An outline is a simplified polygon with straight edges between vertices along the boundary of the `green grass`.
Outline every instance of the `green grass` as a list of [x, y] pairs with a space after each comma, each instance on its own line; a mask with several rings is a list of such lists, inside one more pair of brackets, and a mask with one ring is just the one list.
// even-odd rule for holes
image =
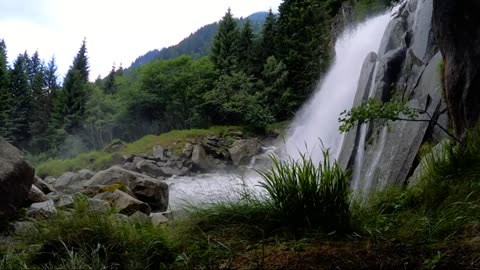
[[[175, 130], [170, 132], [158, 135], [148, 135], [134, 142], [126, 144], [126, 147], [118, 153], [123, 155], [134, 154], [152, 154], [153, 148], [156, 144], [171, 149], [177, 154], [180, 154], [187, 142], [196, 142], [210, 136], [228, 137], [229, 132], [234, 131], [242, 131], [242, 127], [228, 126], [215, 126], [208, 129]], [[73, 159], [50, 159], [43, 162], [34, 163], [37, 175], [42, 176], [52, 176], [57, 177], [68, 171], [77, 171], [81, 169], [89, 169], [95, 171], [107, 168], [112, 165], [112, 154], [101, 151], [82, 153]]]
[[459, 145], [448, 143], [444, 145], [440, 155], [428, 154], [424, 157], [426, 161], [426, 169], [417, 184], [405, 188], [393, 187], [374, 195], [369, 201], [369, 205], [356, 214], [358, 224], [362, 224], [367, 232], [377, 238], [386, 238], [401, 237], [406, 241], [411, 241], [424, 244], [428, 244], [440, 242], [445, 245], [451, 242], [460, 241], [473, 237], [472, 232], [476, 232], [480, 225], [480, 138], [479, 131], [474, 131], [469, 134], [465, 145]]
[[[14, 267], [18, 266], [39, 267], [51, 269], [107, 269], [111, 268], [138, 269], [158, 268], [166, 264], [172, 263], [175, 258], [167, 241], [163, 230], [150, 224], [133, 223], [117, 219], [114, 215], [116, 211], [101, 212], [90, 210], [85, 196], [75, 196], [75, 206], [72, 212], [60, 212], [53, 218], [43, 221], [36, 221], [36, 230], [30, 232], [26, 235], [16, 235], [17, 246], [6, 250], [0, 257], [0, 261], [5, 261], [4, 265]], [[25, 253], [24, 246], [37, 247], [33, 252]]]
[[215, 126], [208, 129], [175, 130], [159, 135], [148, 135], [132, 143], [129, 143], [125, 149], [120, 152], [123, 154], [141, 154], [139, 153], [151, 154], [154, 146], [159, 145], [163, 147], [172, 147], [177, 154], [181, 152], [186, 143], [191, 142], [195, 142], [209, 136], [218, 136], [223, 137], [228, 136], [229, 131], [242, 131], [244, 128], [233, 126]]
[[72, 159], [50, 159], [36, 165], [36, 174], [42, 177], [47, 176], [52, 176], [57, 177], [68, 171], [77, 171], [83, 169], [88, 169], [96, 171], [107, 167], [111, 165], [112, 154], [104, 152], [90, 152], [88, 153], [83, 153]]

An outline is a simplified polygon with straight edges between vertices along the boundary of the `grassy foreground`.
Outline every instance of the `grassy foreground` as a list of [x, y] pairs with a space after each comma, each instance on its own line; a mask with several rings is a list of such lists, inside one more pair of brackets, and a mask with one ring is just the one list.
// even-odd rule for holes
[[352, 199], [348, 190], [349, 175], [327, 160], [316, 167], [308, 158], [298, 161], [276, 161], [271, 169], [263, 173], [266, 196], [259, 197], [245, 191], [239, 201], [215, 203], [205, 208], [191, 210], [189, 217], [156, 227], [152, 225], [118, 221], [114, 212], [102, 213], [87, 211], [80, 198], [72, 214], [63, 214], [44, 222], [38, 222], [36, 230], [14, 237], [13, 245], [0, 248], [0, 269], [38, 268], [89, 269], [159, 269], [409, 269], [477, 269], [480, 265], [480, 163], [480, 134], [476, 131], [471, 133], [465, 146], [446, 143], [436, 154], [426, 154], [424, 172], [417, 183], [406, 187], [394, 187], [374, 194], [367, 200], [361, 203]]

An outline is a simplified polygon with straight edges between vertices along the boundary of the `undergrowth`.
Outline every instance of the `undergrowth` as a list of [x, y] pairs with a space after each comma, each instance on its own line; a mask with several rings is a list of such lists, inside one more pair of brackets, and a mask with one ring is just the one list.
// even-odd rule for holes
[[[45, 220], [35, 222], [35, 229], [25, 234], [16, 235], [16, 245], [1, 252], [0, 256], [3, 260], [3, 268], [23, 268], [74, 269], [141, 269], [156, 268], [173, 262], [175, 258], [167, 242], [163, 231], [149, 223], [132, 223], [118, 219], [115, 215], [115, 211], [101, 212], [90, 208], [85, 196], [76, 196], [73, 211], [60, 211], [55, 217]], [[37, 248], [27, 254], [24, 248], [26, 246]]]

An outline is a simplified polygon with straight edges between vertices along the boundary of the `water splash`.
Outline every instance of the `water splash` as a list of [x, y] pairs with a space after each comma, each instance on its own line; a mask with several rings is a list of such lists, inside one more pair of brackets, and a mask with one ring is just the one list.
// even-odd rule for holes
[[299, 158], [299, 153], [308, 153], [314, 162], [320, 162], [322, 158], [322, 142], [325, 148], [331, 148], [330, 153], [334, 159], [338, 156], [343, 137], [340, 133], [338, 119], [341, 112], [352, 107], [364, 59], [372, 51], [378, 51], [383, 34], [390, 19], [390, 11], [370, 19], [359, 25], [355, 29], [345, 31], [338, 40], [335, 47], [336, 57], [332, 67], [318, 87], [314, 95], [303, 107], [297, 115], [287, 133], [285, 150], [287, 155], [293, 158]]

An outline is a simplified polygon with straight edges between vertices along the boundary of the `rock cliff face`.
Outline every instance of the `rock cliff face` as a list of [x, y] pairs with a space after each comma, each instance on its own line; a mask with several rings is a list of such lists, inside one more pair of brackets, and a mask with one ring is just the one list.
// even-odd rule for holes
[[24, 156], [21, 151], [17, 149], [0, 137], [0, 224], [7, 220], [13, 218], [16, 213], [18, 208], [21, 207], [25, 200], [27, 199], [34, 181], [34, 170], [30, 164], [24, 159]]
[[[442, 122], [443, 126], [448, 126], [448, 120], [442, 95], [442, 77], [439, 71], [442, 57], [437, 48], [432, 29], [433, 0], [411, 0], [402, 5], [392, 18], [385, 32], [378, 52], [368, 55], [363, 67], [359, 83], [354, 106], [358, 106], [369, 97], [374, 97], [385, 102], [394, 99], [402, 98], [407, 100], [409, 106], [428, 113], [419, 116], [419, 120], [429, 120], [431, 115], [433, 120]], [[382, 122], [376, 121], [363, 126], [358, 126], [346, 135], [339, 160], [342, 165], [353, 170], [355, 188], [360, 191], [366, 193], [378, 188], [382, 188], [389, 184], [403, 184], [413, 172], [418, 162], [416, 157], [422, 143], [427, 140], [439, 141], [446, 136], [427, 122], [416, 122], [398, 121], [387, 127]]]
[[478, 13], [480, 10], [480, 1], [474, 0], [435, 0], [433, 3], [433, 24], [432, 26], [438, 46], [444, 58], [445, 66], [445, 92], [448, 103], [448, 107], [457, 137], [464, 137], [466, 129], [473, 128], [479, 120], [480, 108], [480, 19]]

